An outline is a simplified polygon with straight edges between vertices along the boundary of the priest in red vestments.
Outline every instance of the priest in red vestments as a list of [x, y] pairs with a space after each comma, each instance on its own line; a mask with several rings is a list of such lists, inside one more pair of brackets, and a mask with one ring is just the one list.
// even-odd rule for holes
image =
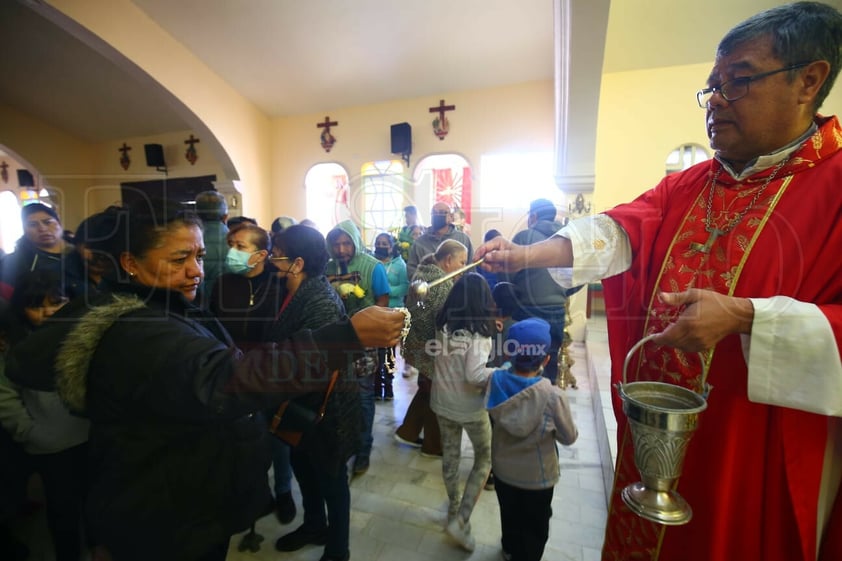
[[[490, 270], [515, 270], [525, 267], [572, 267], [572, 286], [603, 278], [614, 383], [622, 380], [624, 359], [630, 348], [647, 334], [659, 334], [629, 361], [628, 381], [657, 380], [701, 391], [709, 384], [708, 405], [689, 444], [677, 489], [694, 510], [688, 524], [668, 527], [639, 517], [619, 497], [623, 487], [641, 479], [634, 462], [632, 441], [619, 398], [613, 397], [618, 426], [618, 457], [603, 550], [603, 560], [714, 561], [761, 559], [768, 561], [842, 560], [842, 357], [842, 128], [836, 118], [817, 114], [842, 65], [842, 13], [817, 2], [799, 2], [763, 11], [735, 27], [720, 42], [706, 88], [698, 93], [715, 159], [671, 175], [633, 201], [596, 216], [573, 221], [555, 237], [536, 245], [519, 246], [498, 238], [477, 249]], [[702, 361], [709, 365], [705, 380]]]

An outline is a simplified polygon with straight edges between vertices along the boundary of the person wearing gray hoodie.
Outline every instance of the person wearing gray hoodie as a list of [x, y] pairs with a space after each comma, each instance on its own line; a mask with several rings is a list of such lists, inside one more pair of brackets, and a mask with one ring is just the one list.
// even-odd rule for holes
[[578, 434], [566, 396], [561, 389], [542, 376], [542, 371], [549, 359], [548, 350], [551, 344], [550, 325], [540, 318], [530, 318], [514, 323], [509, 330], [506, 344], [511, 360], [491, 375], [488, 386], [486, 406], [493, 424], [492, 439], [492, 468], [495, 478], [495, 490], [500, 508], [503, 558], [509, 561], [541, 561], [549, 531], [549, 521], [552, 515], [551, 503], [555, 485], [560, 477], [556, 441], [568, 446], [576, 441]]

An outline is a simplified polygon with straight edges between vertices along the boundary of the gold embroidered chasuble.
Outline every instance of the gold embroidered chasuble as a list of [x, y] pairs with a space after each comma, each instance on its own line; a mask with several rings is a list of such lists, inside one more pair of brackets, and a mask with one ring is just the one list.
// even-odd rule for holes
[[[842, 276], [829, 251], [842, 251], [842, 138], [837, 119], [819, 119], [820, 129], [778, 169], [773, 167], [737, 182], [715, 161], [702, 163], [682, 173], [667, 177], [654, 189], [630, 203], [606, 212], [626, 230], [634, 252], [632, 267], [626, 273], [604, 280], [613, 383], [619, 381], [626, 350], [646, 334], [662, 331], [681, 311], [662, 305], [656, 294], [696, 288], [744, 297], [790, 296], [799, 300], [829, 305], [826, 312], [833, 325], [838, 320], [837, 341], [842, 333], [842, 311], [831, 305], [842, 303]], [[701, 390], [702, 359], [710, 364], [708, 383], [714, 386], [698, 430], [691, 441], [678, 489], [698, 514], [687, 526], [665, 527], [637, 517], [623, 503], [618, 492], [640, 478], [633, 460], [633, 447], [618, 398], [613, 394], [615, 412], [618, 419], [618, 461], [602, 559], [693, 560], [759, 558], [783, 561], [815, 559], [816, 543], [815, 499], [820, 477], [826, 421], [823, 416], [747, 401], [747, 374], [739, 336], [732, 334], [703, 356], [647, 344], [629, 364], [628, 380], [656, 380]], [[794, 437], [798, 428], [813, 427], [810, 435]], [[796, 461], [799, 481], [793, 481]]]

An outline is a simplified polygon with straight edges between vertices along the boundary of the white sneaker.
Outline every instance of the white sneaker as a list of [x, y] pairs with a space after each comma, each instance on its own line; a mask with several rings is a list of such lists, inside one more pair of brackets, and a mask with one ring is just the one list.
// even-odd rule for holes
[[462, 548], [469, 552], [473, 552], [476, 544], [475, 540], [470, 531], [470, 524], [462, 524], [461, 520], [458, 517], [449, 523], [446, 529], [447, 533], [455, 540], [457, 541]]
[[403, 438], [396, 432], [395, 432], [393, 437], [395, 441], [401, 444], [415, 448], [420, 448], [423, 444], [423, 439], [419, 438], [414, 441], [410, 441]]
[[411, 378], [417, 376], [419, 372], [415, 367], [409, 365], [405, 365], [402, 375], [405, 378]]

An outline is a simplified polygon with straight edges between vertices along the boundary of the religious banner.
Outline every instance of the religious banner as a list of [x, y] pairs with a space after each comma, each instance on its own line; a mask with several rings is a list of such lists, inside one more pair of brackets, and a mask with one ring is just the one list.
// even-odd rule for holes
[[191, 165], [194, 165], [198, 158], [198, 155], [194, 145], [200, 142], [200, 140], [195, 138], [191, 133], [189, 138], [183, 142], [188, 145], [189, 145], [185, 153], [185, 158], [189, 161]]
[[130, 167], [131, 161], [128, 152], [133, 148], [129, 147], [124, 141], [123, 146], [118, 149], [118, 152], [121, 152], [121, 156], [119, 160], [122, 169], [126, 170]]
[[325, 116], [324, 122], [316, 123], [317, 128], [322, 128], [324, 129], [320, 135], [320, 143], [324, 150], [329, 153], [336, 141], [336, 139], [330, 132], [331, 127], [338, 126], [338, 121], [330, 121], [330, 117]]
[[434, 201], [446, 203], [453, 209], [457, 208], [462, 210], [465, 215], [465, 224], [470, 226], [471, 220], [472, 190], [471, 167], [465, 167], [460, 170], [451, 168], [432, 170], [434, 185]]
[[455, 110], [455, 105], [445, 105], [445, 100], [441, 98], [439, 106], [429, 107], [429, 113], [438, 113], [438, 117], [433, 120], [432, 123], [434, 133], [441, 141], [449, 133], [449, 122], [445, 115], [445, 112]]

